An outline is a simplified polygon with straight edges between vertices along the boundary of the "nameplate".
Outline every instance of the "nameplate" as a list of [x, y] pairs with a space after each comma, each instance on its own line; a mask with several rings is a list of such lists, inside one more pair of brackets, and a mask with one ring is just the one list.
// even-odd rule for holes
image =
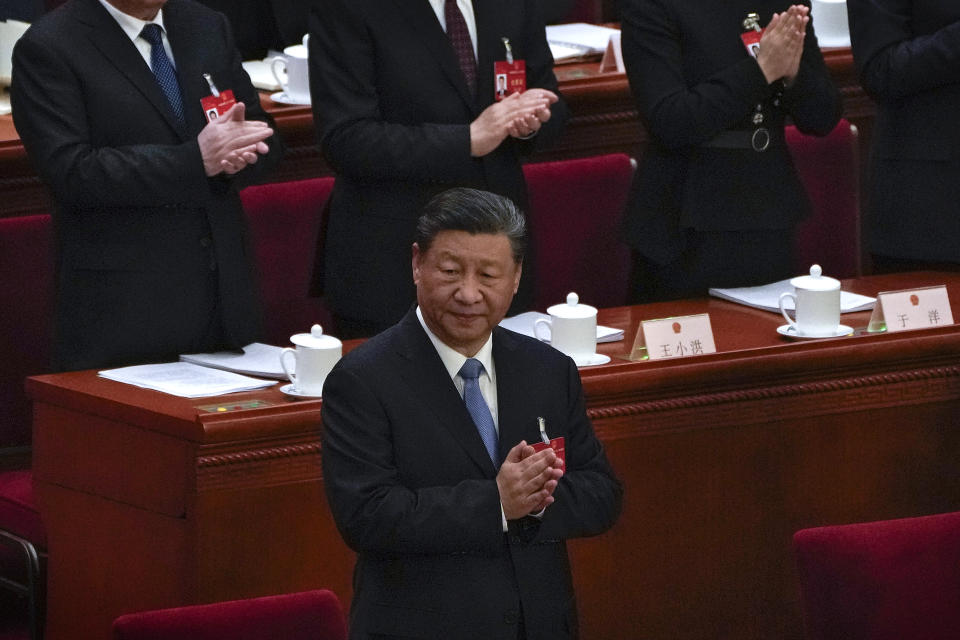
[[868, 326], [868, 332], [899, 332], [925, 328], [950, 325], [954, 323], [946, 286], [935, 286], [921, 288], [877, 293], [878, 302], [875, 307]]
[[709, 354], [717, 352], [708, 313], [695, 315], [642, 321], [636, 336], [630, 358], [632, 360], [661, 360]]
[[615, 33], [611, 33], [605, 50], [600, 63], [600, 73], [609, 72], [625, 73], [625, 64], [624, 66], [621, 44], [621, 33], [618, 29]]

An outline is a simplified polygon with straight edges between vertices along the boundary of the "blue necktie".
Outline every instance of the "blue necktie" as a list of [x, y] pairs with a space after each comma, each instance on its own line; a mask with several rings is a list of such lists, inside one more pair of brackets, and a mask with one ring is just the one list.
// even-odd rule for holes
[[489, 455], [495, 467], [499, 467], [498, 452], [498, 438], [491, 413], [479, 387], [478, 379], [483, 369], [482, 363], [474, 358], [468, 358], [458, 373], [464, 381], [464, 387], [463, 398], [467, 408], [477, 428]]
[[161, 27], [156, 24], [146, 24], [141, 33], [141, 37], [151, 44], [151, 67], [157, 81], [172, 109], [174, 115], [180, 125], [185, 126], [184, 108], [181, 90], [175, 70], [163, 47]]

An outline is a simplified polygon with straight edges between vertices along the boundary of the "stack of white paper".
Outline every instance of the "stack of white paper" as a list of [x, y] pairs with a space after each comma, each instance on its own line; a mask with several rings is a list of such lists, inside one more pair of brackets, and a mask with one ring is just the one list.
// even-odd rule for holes
[[547, 43], [565, 45], [583, 50], [583, 53], [602, 53], [606, 50], [611, 34], [618, 33], [618, 29], [583, 23], [570, 23], [572, 24], [550, 25], [546, 26]]
[[[781, 294], [787, 292], [794, 293], [794, 288], [790, 283], [790, 279], [754, 287], [730, 288], [709, 288], [709, 295], [752, 307], [772, 312], [779, 313], [779, 299]], [[841, 313], [857, 312], [872, 309], [877, 299], [845, 291], [841, 291]], [[786, 309], [793, 310], [793, 299], [787, 299], [784, 305]]]
[[272, 378], [285, 380], [287, 377], [281, 366], [279, 357], [283, 348], [259, 343], [252, 343], [242, 348], [242, 353], [232, 351], [212, 353], [182, 354], [179, 360], [205, 366], [246, 375]]
[[[500, 326], [518, 333], [532, 337], [536, 337], [534, 333], [534, 322], [538, 319], [551, 320], [548, 314], [537, 312], [525, 312], [512, 317], [505, 318], [500, 322]], [[598, 325], [597, 328], [597, 343], [618, 341], [624, 339], [624, 330]]]
[[186, 362], [174, 362], [171, 363], [140, 365], [100, 371], [100, 376], [113, 380], [182, 397], [193, 398], [219, 395], [262, 388], [276, 384], [275, 381], [260, 380], [225, 371], [209, 368]]

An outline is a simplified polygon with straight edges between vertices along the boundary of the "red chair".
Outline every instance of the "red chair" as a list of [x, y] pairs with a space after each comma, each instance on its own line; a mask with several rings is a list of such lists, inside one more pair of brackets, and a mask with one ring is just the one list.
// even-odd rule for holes
[[792, 126], [786, 128], [786, 140], [800, 177], [812, 204], [811, 216], [800, 224], [797, 230], [797, 273], [807, 273], [811, 264], [820, 264], [826, 274], [839, 278], [861, 276], [860, 187], [859, 149], [857, 128], [843, 119], [831, 133], [823, 137], [803, 135]]
[[323, 220], [327, 201], [333, 189], [334, 180], [331, 176], [249, 187], [241, 192], [242, 202], [247, 215], [264, 304], [265, 338], [269, 344], [286, 345], [291, 335], [308, 331], [313, 324], [320, 323], [327, 333], [336, 335], [331, 316], [319, 298], [310, 296], [310, 288], [318, 242], [323, 231]]
[[794, 537], [806, 631], [808, 640], [955, 640], [960, 637], [960, 512], [939, 515], [800, 530]]
[[41, 637], [45, 596], [44, 566], [46, 557], [46, 533], [34, 499], [29, 461], [31, 436], [31, 403], [24, 390], [24, 380], [28, 376], [47, 372], [51, 329], [53, 273], [51, 218], [47, 215], [0, 219], [0, 361], [3, 365], [0, 369], [0, 587], [26, 598], [31, 638]]
[[113, 624], [113, 640], [347, 640], [346, 621], [339, 601], [334, 593], [328, 590], [315, 590], [296, 593], [135, 613], [118, 617]]
[[524, 170], [529, 192], [529, 220], [537, 278], [534, 307], [541, 311], [554, 304], [563, 302], [570, 291], [577, 292], [582, 302], [597, 307], [621, 306], [627, 304], [630, 266], [630, 251], [621, 238], [620, 225], [634, 173], [633, 161], [624, 154], [609, 154], [593, 157], [525, 165]]

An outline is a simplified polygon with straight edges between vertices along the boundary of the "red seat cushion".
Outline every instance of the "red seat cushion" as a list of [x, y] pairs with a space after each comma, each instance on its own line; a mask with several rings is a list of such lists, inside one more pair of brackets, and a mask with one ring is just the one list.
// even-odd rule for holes
[[167, 609], [124, 615], [113, 621], [114, 640], [261, 640], [273, 638], [287, 640], [345, 640], [347, 636], [346, 623], [338, 598], [330, 590], [316, 590], [305, 592]]
[[794, 537], [808, 640], [900, 640], [905, 639], [944, 640], [960, 638], [960, 512], [923, 517], [808, 529], [797, 532]]
[[31, 470], [0, 472], [0, 528], [10, 532], [31, 542], [42, 550], [46, 548], [46, 532], [40, 517], [34, 496]]

